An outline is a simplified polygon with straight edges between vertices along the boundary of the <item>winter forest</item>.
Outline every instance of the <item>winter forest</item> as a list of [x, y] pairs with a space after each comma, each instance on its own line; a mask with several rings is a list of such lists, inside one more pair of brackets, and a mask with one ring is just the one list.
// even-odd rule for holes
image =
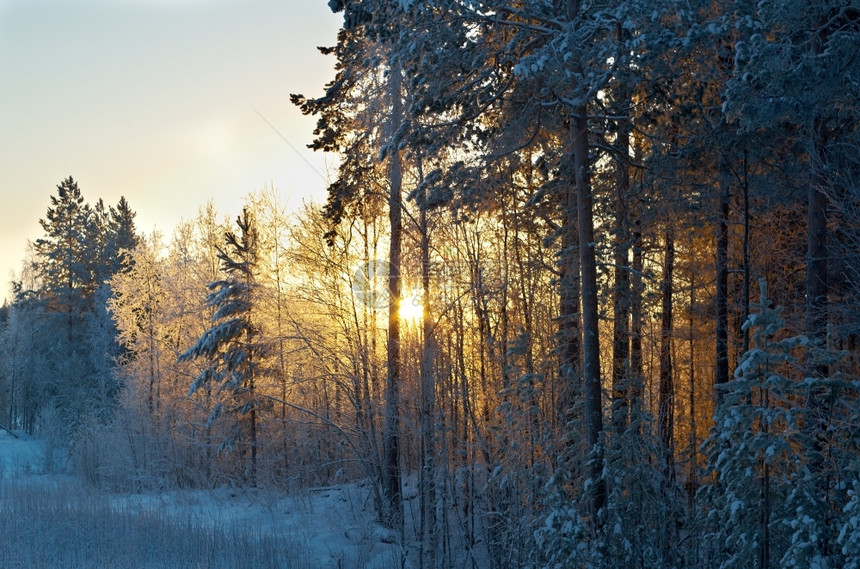
[[247, 196], [242, 212], [216, 212], [211, 203], [168, 233], [139, 234], [132, 203], [87, 203], [85, 181], [60, 180], [11, 297], [0, 313], [0, 426], [45, 441], [46, 470], [62, 470], [102, 493], [142, 493], [230, 488], [289, 495], [345, 485], [362, 489], [379, 537], [397, 551], [383, 564], [330, 565], [427, 569], [698, 568], [860, 568], [860, 4], [855, 0], [705, 1], [697, 0], [329, 0], [344, 20], [335, 46], [319, 49], [336, 61], [336, 76], [316, 94], [294, 94], [290, 102], [318, 120], [310, 148], [336, 156], [326, 203], [288, 212], [276, 187], [265, 186]]

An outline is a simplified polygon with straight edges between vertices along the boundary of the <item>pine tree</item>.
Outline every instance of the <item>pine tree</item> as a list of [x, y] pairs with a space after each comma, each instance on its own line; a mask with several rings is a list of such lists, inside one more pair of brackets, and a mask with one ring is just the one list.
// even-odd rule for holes
[[139, 241], [134, 220], [137, 214], [131, 209], [125, 197], [121, 197], [116, 207], [110, 206], [109, 211], [109, 217], [107, 227], [106, 249], [104, 257], [110, 276], [114, 275], [126, 268], [127, 261], [126, 254], [134, 250]]
[[[714, 483], [703, 490], [706, 506], [704, 524], [708, 528], [703, 540], [710, 551], [712, 565], [722, 568], [753, 566], [762, 569], [774, 567], [842, 567], [849, 558], [837, 546], [839, 527], [850, 527], [851, 516], [844, 526], [839, 522], [850, 508], [851, 492], [844, 476], [856, 474], [858, 439], [850, 424], [856, 419], [857, 383], [834, 377], [824, 380], [802, 374], [810, 351], [818, 352], [805, 336], [780, 337], [784, 324], [778, 309], [772, 306], [762, 279], [760, 301], [744, 326], [752, 331], [753, 348], [742, 356], [732, 381], [725, 383], [723, 397], [716, 411], [714, 431], [704, 444], [709, 460], [706, 474], [714, 477]], [[816, 431], [820, 423], [816, 417], [817, 410], [803, 404], [809, 389], [818, 389], [827, 394], [834, 413], [826, 433]], [[821, 440], [826, 441], [826, 459], [818, 455], [822, 450]], [[830, 354], [829, 366], [839, 354]]]
[[842, 547], [841, 552], [845, 557], [845, 564], [842, 569], [860, 569], [860, 465], [856, 459], [851, 470], [855, 478], [848, 492], [850, 499], [844, 509], [844, 519], [841, 524], [838, 539], [838, 545]]
[[51, 204], [44, 219], [39, 220], [46, 234], [35, 242], [36, 264], [41, 283], [38, 293], [44, 301], [44, 311], [40, 316], [46, 320], [43, 341], [48, 380], [43, 407], [50, 405], [57, 407], [70, 436], [81, 417], [93, 410], [102, 397], [98, 394], [102, 375], [98, 373], [99, 363], [95, 359], [104, 355], [94, 353], [90, 344], [94, 336], [90, 329], [97, 283], [94, 278], [94, 269], [98, 264], [98, 250], [94, 234], [93, 209], [86, 203], [75, 180], [70, 176], [57, 186], [57, 195], [51, 197]]
[[[400, 467], [401, 453], [400, 396], [402, 373], [400, 306], [402, 285], [401, 264], [402, 257], [404, 160], [401, 145], [405, 121], [403, 86], [404, 79], [400, 56], [396, 49], [400, 29], [405, 23], [402, 7], [388, 3], [366, 0], [357, 2], [330, 4], [335, 11], [344, 10], [344, 25], [338, 37], [338, 46], [322, 53], [335, 53], [338, 59], [336, 80], [328, 85], [326, 96], [312, 101], [299, 95], [292, 95], [293, 103], [301, 106], [303, 113], [320, 115], [313, 149], [341, 150], [347, 158], [340, 164], [338, 180], [330, 186], [325, 213], [335, 226], [359, 199], [371, 201], [368, 174], [374, 171], [367, 166], [366, 153], [373, 152], [379, 156], [379, 167], [385, 171], [380, 180], [387, 198], [389, 219], [388, 290], [388, 322], [386, 400], [382, 439], [383, 454], [381, 484], [385, 500], [380, 509], [380, 517], [385, 525], [404, 536], [404, 522]], [[367, 70], [371, 58], [385, 69], [379, 76]], [[325, 234], [331, 246], [334, 242], [336, 229]], [[368, 87], [383, 87], [374, 93]], [[344, 111], [355, 104], [350, 113]]]
[[771, 551], [777, 549], [771, 530], [773, 519], [784, 514], [786, 487], [792, 468], [793, 448], [800, 440], [796, 413], [792, 408], [791, 398], [795, 391], [793, 381], [785, 376], [786, 367], [796, 362], [793, 352], [805, 342], [801, 337], [775, 339], [783, 326], [778, 310], [770, 306], [763, 282], [761, 300], [745, 325], [753, 329], [754, 347], [740, 361], [733, 380], [721, 385], [722, 395], [714, 417], [715, 430], [703, 445], [709, 457], [707, 474], [715, 476], [714, 484], [704, 489], [705, 501], [712, 506], [705, 522], [707, 529], [704, 537], [721, 569], [749, 567], [752, 559], [758, 560], [754, 566], [763, 569], [771, 568]]
[[88, 232], [91, 210], [86, 204], [76, 181], [71, 176], [57, 185], [57, 196], [51, 196], [51, 205], [44, 219], [39, 221], [46, 235], [36, 241], [36, 251], [39, 257], [39, 269], [46, 292], [52, 299], [53, 310], [63, 314], [68, 342], [72, 341], [81, 334], [80, 318], [87, 307], [87, 302], [95, 287], [90, 270], [93, 264]]
[[106, 206], [101, 198], [90, 210], [86, 242], [87, 252], [85, 256], [93, 290], [88, 303], [88, 311], [85, 319], [88, 350], [91, 354], [94, 380], [100, 385], [99, 393], [100, 403], [96, 404], [97, 413], [105, 417], [109, 416], [114, 399], [119, 389], [116, 376], [113, 372], [115, 364], [125, 353], [118, 340], [118, 331], [108, 309], [108, 303], [115, 295], [111, 285], [111, 277], [129, 269], [129, 252], [134, 250], [138, 242], [134, 222], [135, 215], [123, 196], [119, 203], [118, 209]]
[[228, 251], [218, 248], [218, 256], [225, 279], [210, 283], [207, 304], [215, 309], [213, 324], [193, 346], [179, 356], [179, 362], [202, 358], [209, 364], [197, 377], [189, 388], [189, 396], [211, 383], [217, 384], [232, 397], [226, 408], [219, 406], [213, 412], [213, 416], [224, 412], [236, 416], [246, 425], [237, 427], [237, 432], [221, 445], [222, 450], [231, 448], [238, 438], [247, 438], [247, 446], [250, 453], [250, 463], [246, 481], [254, 488], [257, 483], [258, 434], [258, 412], [263, 404], [256, 388], [270, 347], [261, 336], [259, 324], [254, 320], [257, 301], [257, 275], [258, 255], [257, 232], [253, 218], [246, 209], [236, 220], [240, 233], [227, 232], [225, 239]]

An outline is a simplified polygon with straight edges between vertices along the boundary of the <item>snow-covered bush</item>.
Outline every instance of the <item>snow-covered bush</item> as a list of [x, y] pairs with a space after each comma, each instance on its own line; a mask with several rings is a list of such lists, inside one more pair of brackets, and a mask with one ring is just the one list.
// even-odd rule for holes
[[851, 489], [848, 493], [850, 500], [843, 510], [844, 518], [840, 528], [840, 533], [838, 537], [838, 543], [841, 548], [840, 552], [845, 558], [845, 562], [844, 569], [856, 569], [860, 568], [860, 479], [855, 479]]
[[[763, 282], [761, 301], [744, 326], [753, 330], [754, 347], [742, 356], [732, 381], [722, 387], [713, 431], [702, 447], [709, 458], [705, 476], [711, 482], [702, 489], [703, 561], [720, 569], [758, 567], [804, 567], [831, 568], [844, 566], [847, 559], [837, 546], [837, 533], [848, 499], [847, 486], [842, 474], [856, 459], [857, 437], [855, 424], [857, 395], [856, 382], [845, 382], [835, 370], [829, 378], [805, 378], [806, 367], [825, 355], [811, 354], [805, 336], [779, 338], [784, 325], [779, 310], [770, 305]], [[819, 395], [811, 400], [810, 391]]]
[[571, 569], [577, 567], [599, 567], [601, 561], [589, 526], [580, 513], [581, 508], [578, 503], [570, 498], [564, 488], [565, 472], [559, 471], [549, 485], [550, 489], [548, 504], [550, 508], [543, 526], [535, 531], [536, 548], [534, 566], [546, 569]]

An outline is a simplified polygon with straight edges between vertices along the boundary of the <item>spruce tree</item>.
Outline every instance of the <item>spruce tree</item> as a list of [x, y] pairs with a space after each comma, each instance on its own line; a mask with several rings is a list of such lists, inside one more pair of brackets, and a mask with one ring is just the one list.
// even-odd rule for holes
[[707, 474], [714, 477], [714, 484], [704, 489], [705, 501], [711, 506], [705, 521], [704, 541], [716, 559], [712, 559], [713, 566], [723, 569], [749, 567], [751, 560], [758, 559], [754, 566], [762, 569], [770, 567], [775, 538], [770, 532], [773, 519], [784, 512], [786, 483], [792, 468], [792, 447], [800, 442], [796, 414], [790, 401], [794, 391], [792, 380], [784, 375], [786, 367], [797, 362], [793, 352], [804, 342], [800, 336], [780, 340], [776, 338], [784, 326], [778, 310], [771, 307], [763, 283], [761, 301], [745, 324], [753, 329], [754, 347], [741, 358], [733, 380], [721, 385], [722, 395], [714, 416], [715, 428], [704, 444], [709, 459]]
[[39, 277], [39, 288], [32, 292], [40, 299], [42, 308], [34, 316], [45, 322], [38, 353], [44, 360], [46, 383], [43, 405], [50, 404], [58, 407], [70, 431], [86, 413], [106, 418], [110, 415], [118, 389], [113, 372], [114, 358], [120, 355], [115, 328], [106, 310], [106, 303], [112, 293], [106, 281], [123, 266], [118, 253], [120, 247], [133, 246], [137, 239], [133, 222], [134, 214], [123, 198], [116, 213], [99, 199], [94, 207], [86, 203], [78, 183], [70, 176], [57, 185], [57, 194], [50, 197], [50, 207], [40, 223], [45, 233], [34, 245], [34, 267]]
[[98, 398], [93, 397], [98, 383], [94, 373], [95, 367], [89, 345], [88, 321], [96, 287], [92, 268], [96, 266], [96, 249], [93, 245], [91, 227], [93, 209], [85, 202], [77, 182], [69, 176], [57, 186], [57, 195], [51, 196], [51, 203], [45, 217], [39, 221], [46, 234], [35, 242], [36, 265], [41, 281], [38, 293], [44, 301], [44, 311], [40, 315], [46, 322], [41, 348], [45, 358], [47, 383], [43, 408], [49, 404], [57, 407], [70, 435], [76, 424]]
[[[826, 379], [804, 376], [804, 361], [826, 359], [831, 366], [840, 354], [823, 354], [804, 336], [781, 337], [784, 326], [779, 310], [771, 305], [763, 279], [761, 299], [743, 327], [751, 329], [754, 347], [741, 357], [733, 380], [723, 385], [723, 396], [715, 413], [715, 427], [704, 446], [709, 459], [706, 474], [715, 481], [703, 490], [705, 539], [709, 565], [723, 569], [747, 567], [842, 567], [851, 558], [838, 547], [838, 527], [845, 533], [851, 531], [851, 519], [841, 522], [852, 507], [849, 479], [857, 475], [857, 436], [852, 425], [856, 421], [857, 383], [836, 377]], [[815, 388], [826, 394], [834, 414], [825, 433], [818, 431], [817, 409], [804, 404], [807, 391]]]
[[217, 384], [229, 397], [226, 404], [218, 405], [213, 412], [213, 417], [223, 412], [238, 417], [237, 430], [220, 446], [224, 450], [229, 449], [237, 442], [247, 445], [250, 455], [250, 463], [246, 481], [253, 487], [257, 485], [258, 424], [257, 415], [262, 403], [258, 393], [257, 385], [269, 347], [262, 337], [259, 324], [254, 321], [254, 311], [257, 301], [258, 286], [257, 281], [258, 252], [257, 231], [254, 220], [246, 208], [237, 219], [239, 234], [228, 232], [225, 237], [228, 251], [218, 248], [218, 255], [225, 278], [206, 285], [210, 291], [207, 297], [207, 304], [215, 309], [212, 319], [213, 324], [193, 346], [179, 356], [179, 362], [202, 358], [207, 361], [207, 366], [195, 379], [189, 389], [189, 396], [211, 383]]
[[35, 246], [38, 257], [39, 269], [46, 294], [51, 297], [51, 311], [64, 315], [67, 340], [71, 343], [81, 332], [79, 319], [94, 288], [90, 268], [93, 263], [87, 256], [92, 252], [89, 242], [88, 228], [92, 209], [86, 204], [76, 181], [70, 176], [57, 186], [57, 196], [51, 196], [51, 206], [48, 210], [45, 218], [39, 221], [46, 235], [36, 241]]
[[108, 267], [108, 272], [112, 276], [127, 268], [127, 264], [131, 262], [127, 254], [134, 250], [139, 242], [134, 221], [136, 214], [130, 207], [127, 201], [123, 195], [115, 207], [111, 206], [108, 211], [106, 247], [105, 254], [105, 261]]

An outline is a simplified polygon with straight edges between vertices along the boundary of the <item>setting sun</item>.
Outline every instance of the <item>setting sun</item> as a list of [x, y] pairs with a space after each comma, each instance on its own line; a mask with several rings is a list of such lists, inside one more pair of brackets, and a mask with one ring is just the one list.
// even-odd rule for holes
[[423, 316], [423, 305], [420, 292], [416, 291], [404, 296], [401, 300], [398, 312], [401, 320], [415, 322], [422, 320]]

